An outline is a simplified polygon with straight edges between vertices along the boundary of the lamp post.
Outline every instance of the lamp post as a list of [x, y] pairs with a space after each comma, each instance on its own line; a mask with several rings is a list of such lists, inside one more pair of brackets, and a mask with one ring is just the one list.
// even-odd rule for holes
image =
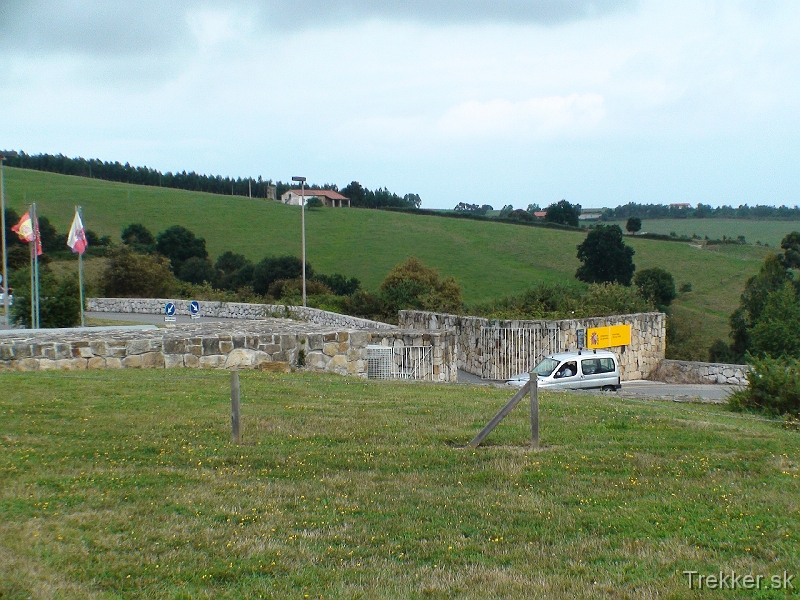
[[303, 307], [306, 307], [306, 254], [305, 233], [304, 210], [305, 206], [304, 193], [304, 184], [307, 178], [297, 176], [292, 178], [292, 181], [301, 182], [301, 233], [302, 255], [302, 299]]
[[2, 232], [2, 284], [5, 328], [9, 327], [9, 308], [8, 285], [7, 250], [6, 229], [5, 206], [3, 168], [3, 163], [6, 159], [6, 155], [0, 155], [0, 229]]

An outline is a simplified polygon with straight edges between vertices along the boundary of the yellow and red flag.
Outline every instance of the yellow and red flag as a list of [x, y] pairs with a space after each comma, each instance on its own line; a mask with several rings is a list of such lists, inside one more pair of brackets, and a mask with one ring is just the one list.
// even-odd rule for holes
[[41, 238], [40, 240], [38, 223], [31, 219], [30, 211], [27, 211], [16, 225], [12, 226], [11, 230], [17, 234], [22, 241], [29, 242], [36, 241], [36, 250], [37, 256], [42, 255]]

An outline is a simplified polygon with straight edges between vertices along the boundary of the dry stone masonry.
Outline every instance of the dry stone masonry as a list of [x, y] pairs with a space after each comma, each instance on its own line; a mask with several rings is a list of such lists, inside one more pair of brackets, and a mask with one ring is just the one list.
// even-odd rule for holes
[[426, 346], [432, 361], [427, 379], [442, 382], [457, 381], [453, 332], [429, 332], [377, 329], [372, 330], [336, 328], [285, 319], [266, 318], [261, 320], [186, 324], [168, 328], [140, 329], [120, 328], [52, 330], [9, 330], [0, 335], [0, 371], [30, 371], [141, 368], [231, 368], [287, 371], [305, 362], [305, 369], [366, 378], [368, 370], [368, 346], [382, 346], [397, 349], [414, 346]]
[[[320, 325], [356, 329], [379, 329], [383, 330], [398, 329], [393, 325], [312, 308], [280, 305], [237, 303], [214, 301], [200, 301], [201, 316], [211, 317], [255, 320], [270, 317], [288, 317]], [[187, 316], [191, 315], [190, 300], [148, 299], [126, 298], [88, 298], [86, 310], [92, 312], [154, 314], [164, 314], [165, 305], [172, 301], [176, 307], [176, 314]]]
[[672, 360], [663, 360], [655, 371], [648, 377], [655, 381], [661, 381], [669, 383], [702, 384], [720, 384], [742, 386], [747, 386], [747, 374], [750, 370], [749, 365], [738, 365], [718, 363], [696, 362]]
[[486, 348], [481, 336], [481, 328], [536, 329], [556, 338], [555, 348], [549, 348], [549, 352], [577, 348], [577, 330], [614, 325], [631, 324], [631, 345], [608, 348], [619, 358], [622, 380], [644, 379], [656, 369], [665, 356], [666, 327], [664, 313], [646, 313], [568, 320], [493, 320], [477, 317], [418, 311], [399, 311], [399, 326], [404, 329], [443, 330], [454, 330], [457, 338], [458, 368], [482, 377], [487, 373], [487, 362], [494, 359], [491, 348]]

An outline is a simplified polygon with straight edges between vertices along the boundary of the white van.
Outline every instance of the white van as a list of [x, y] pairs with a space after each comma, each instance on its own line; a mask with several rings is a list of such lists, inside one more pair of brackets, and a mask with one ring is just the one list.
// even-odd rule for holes
[[[557, 353], [544, 358], [533, 370], [537, 375], [538, 387], [546, 389], [577, 389], [600, 388], [606, 391], [614, 391], [621, 387], [619, 364], [617, 358], [612, 352], [605, 350], [581, 350], [581, 351]], [[528, 382], [530, 375], [526, 371], [508, 380], [508, 384], [520, 387]]]

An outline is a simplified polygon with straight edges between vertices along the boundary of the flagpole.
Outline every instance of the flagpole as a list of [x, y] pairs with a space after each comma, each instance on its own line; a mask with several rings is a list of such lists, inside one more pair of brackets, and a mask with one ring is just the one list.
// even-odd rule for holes
[[[81, 327], [85, 327], [84, 302], [83, 270], [82, 259], [82, 251], [79, 254], [79, 287], [80, 301]], [[76, 213], [79, 217], [82, 225], [82, 210], [80, 206], [76, 206]]]
[[4, 194], [4, 186], [3, 163], [6, 158], [5, 156], [0, 156], [0, 229], [2, 233], [2, 283], [4, 314], [4, 324], [7, 329], [10, 323], [9, 307], [8, 288], [7, 244], [6, 235], [5, 199]]
[[40, 328], [40, 305], [39, 282], [38, 248], [40, 241], [39, 237], [38, 216], [36, 212], [36, 204], [35, 201], [32, 205], [32, 226], [34, 234], [33, 248], [34, 262], [35, 284], [35, 329]]

